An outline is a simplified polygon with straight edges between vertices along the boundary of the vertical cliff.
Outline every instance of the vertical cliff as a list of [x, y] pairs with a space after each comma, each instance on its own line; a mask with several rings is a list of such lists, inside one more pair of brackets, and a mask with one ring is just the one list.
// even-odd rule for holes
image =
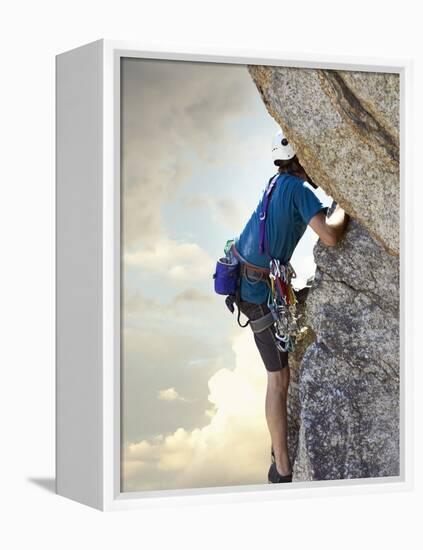
[[392, 476], [399, 475], [399, 130], [399, 76], [392, 74], [250, 66], [249, 71], [269, 112], [280, 125], [294, 146], [303, 165], [312, 178], [350, 214], [351, 218], [345, 237], [336, 247], [330, 248], [318, 242], [314, 249], [316, 276], [303, 306], [308, 333], [291, 358], [291, 384], [289, 398], [289, 438], [295, 478], [299, 480]]

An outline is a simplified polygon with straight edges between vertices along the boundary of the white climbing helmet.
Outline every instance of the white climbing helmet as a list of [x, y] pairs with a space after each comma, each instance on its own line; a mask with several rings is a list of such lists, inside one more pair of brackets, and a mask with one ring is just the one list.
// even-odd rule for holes
[[296, 155], [292, 147], [283, 133], [280, 129], [277, 134], [274, 136], [272, 144], [272, 159], [274, 163], [278, 160], [287, 160], [291, 159]]

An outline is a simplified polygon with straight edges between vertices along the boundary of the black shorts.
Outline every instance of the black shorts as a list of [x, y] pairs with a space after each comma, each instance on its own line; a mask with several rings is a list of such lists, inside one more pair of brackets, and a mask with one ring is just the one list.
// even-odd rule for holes
[[[282, 352], [277, 347], [277, 341], [275, 335], [275, 329], [274, 325], [272, 325], [263, 331], [258, 333], [253, 333], [255, 341], [267, 371], [274, 372], [278, 371], [288, 366], [288, 352]], [[249, 319], [255, 320], [265, 315], [270, 311], [267, 303], [257, 304], [241, 300], [239, 306], [242, 313]]]

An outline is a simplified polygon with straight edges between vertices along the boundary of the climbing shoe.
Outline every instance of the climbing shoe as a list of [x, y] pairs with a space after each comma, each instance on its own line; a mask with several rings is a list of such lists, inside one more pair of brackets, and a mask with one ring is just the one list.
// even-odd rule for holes
[[292, 473], [288, 475], [284, 476], [280, 475], [276, 467], [276, 463], [272, 461], [268, 474], [268, 482], [271, 483], [281, 483], [292, 482]]

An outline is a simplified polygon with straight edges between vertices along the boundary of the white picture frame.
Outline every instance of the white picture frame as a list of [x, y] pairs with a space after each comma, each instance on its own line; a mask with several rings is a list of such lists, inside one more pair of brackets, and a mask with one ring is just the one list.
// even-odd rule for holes
[[[412, 487], [412, 381], [410, 296], [412, 285], [411, 216], [412, 184], [410, 172], [410, 104], [411, 61], [402, 59], [389, 60], [288, 53], [206, 49], [160, 47], [118, 41], [100, 40], [58, 55], [56, 61], [56, 407], [56, 493], [101, 510], [116, 510], [154, 506], [239, 501], [306, 497], [408, 490]], [[122, 493], [120, 489], [120, 395], [120, 60], [127, 57], [243, 64], [254, 64], [396, 73], [400, 74], [401, 198], [401, 345], [400, 476], [392, 478], [351, 479], [294, 483], [289, 486], [267, 485]]]

